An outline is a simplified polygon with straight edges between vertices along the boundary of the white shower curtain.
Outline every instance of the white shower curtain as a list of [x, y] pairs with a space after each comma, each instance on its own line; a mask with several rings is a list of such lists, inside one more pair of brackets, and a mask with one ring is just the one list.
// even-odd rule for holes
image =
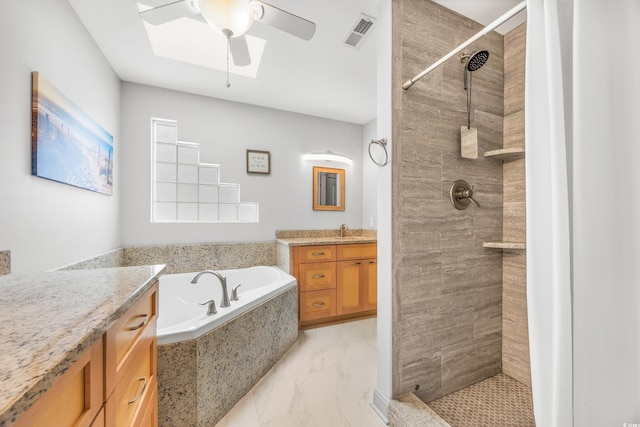
[[532, 382], [536, 422], [539, 427], [591, 427], [632, 425], [640, 422], [640, 201], [635, 189], [640, 185], [640, 58], [636, 53], [640, 37], [640, 0], [554, 0], [528, 0], [526, 87], [527, 259], [527, 284]]

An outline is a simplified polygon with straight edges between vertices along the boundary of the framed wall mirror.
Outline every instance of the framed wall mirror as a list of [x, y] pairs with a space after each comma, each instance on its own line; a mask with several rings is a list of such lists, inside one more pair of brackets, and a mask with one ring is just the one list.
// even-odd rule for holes
[[338, 169], [313, 166], [313, 210], [322, 210], [345, 211], [345, 169]]

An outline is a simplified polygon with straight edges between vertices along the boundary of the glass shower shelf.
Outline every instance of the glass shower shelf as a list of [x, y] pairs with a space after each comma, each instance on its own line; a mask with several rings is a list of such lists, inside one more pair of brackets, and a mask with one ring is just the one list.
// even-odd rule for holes
[[525, 154], [525, 149], [522, 147], [518, 147], [514, 148], [506, 148], [484, 152], [484, 158], [493, 158], [505, 161], [514, 160], [524, 158]]
[[483, 242], [483, 247], [488, 248], [498, 249], [515, 250], [526, 250], [526, 243], [522, 242]]

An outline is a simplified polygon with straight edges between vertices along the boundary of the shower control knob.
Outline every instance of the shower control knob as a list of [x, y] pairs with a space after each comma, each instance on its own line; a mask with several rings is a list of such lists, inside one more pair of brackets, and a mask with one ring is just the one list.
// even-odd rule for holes
[[450, 199], [453, 206], [457, 209], [461, 210], [466, 209], [471, 202], [479, 209], [480, 205], [473, 197], [473, 190], [474, 186], [470, 186], [466, 181], [462, 180], [456, 180], [452, 185], [450, 189]]

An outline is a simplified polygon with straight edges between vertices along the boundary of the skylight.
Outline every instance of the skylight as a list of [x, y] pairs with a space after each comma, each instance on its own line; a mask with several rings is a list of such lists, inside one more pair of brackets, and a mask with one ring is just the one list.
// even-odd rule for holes
[[[226, 72], [227, 62], [227, 41], [225, 37], [212, 29], [208, 24], [188, 18], [182, 18], [160, 25], [152, 25], [143, 21], [153, 51], [156, 56], [210, 68]], [[229, 72], [238, 75], [255, 78], [257, 74], [266, 42], [264, 39], [246, 35], [251, 61], [250, 65], [242, 67], [235, 66], [231, 58], [229, 62]]]

